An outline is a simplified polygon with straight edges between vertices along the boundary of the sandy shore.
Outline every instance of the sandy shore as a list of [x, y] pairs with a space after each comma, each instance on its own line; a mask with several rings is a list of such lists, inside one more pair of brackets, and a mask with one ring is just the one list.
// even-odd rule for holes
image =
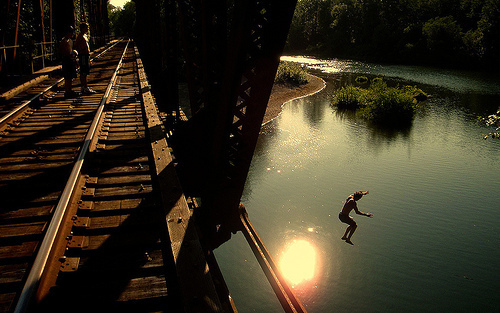
[[313, 75], [307, 74], [309, 78], [309, 82], [305, 85], [299, 87], [295, 87], [287, 85], [281, 84], [275, 84], [273, 87], [268, 104], [263, 121], [263, 125], [267, 123], [273, 119], [278, 116], [282, 109], [282, 106], [287, 102], [299, 98], [314, 94], [320, 91], [324, 88], [326, 84], [324, 80], [318, 77]]

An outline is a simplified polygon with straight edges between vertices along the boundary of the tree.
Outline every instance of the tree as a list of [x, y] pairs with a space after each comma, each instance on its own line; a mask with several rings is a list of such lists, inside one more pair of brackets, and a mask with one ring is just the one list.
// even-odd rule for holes
[[300, 0], [297, 4], [295, 11], [294, 17], [291, 24], [288, 39], [288, 48], [295, 50], [300, 50], [312, 52], [324, 51], [330, 49], [326, 46], [332, 42], [330, 38], [331, 10], [331, 1], [317, 0]]
[[107, 11], [108, 9], [109, 23], [109, 27], [111, 34], [111, 35], [115, 35], [115, 28], [116, 22], [120, 13], [121, 9], [109, 3], [108, 2]]
[[333, 40], [335, 41], [334, 50], [338, 53], [343, 54], [350, 50], [351, 47], [355, 45], [360, 30], [360, 26], [359, 22], [361, 14], [358, 7], [353, 3], [348, 4], [346, 3], [338, 3], [333, 6], [332, 11], [332, 20]]
[[422, 30], [427, 43], [427, 47], [431, 53], [430, 57], [433, 61], [442, 62], [452, 59], [456, 56], [456, 52], [460, 50], [462, 46], [461, 28], [452, 16], [448, 16], [444, 17], [440, 17], [432, 18], [423, 25]]
[[476, 68], [480, 66], [492, 70], [500, 68], [500, 0], [298, 0], [288, 39], [287, 50], [297, 53], [309, 53], [329, 57], [342, 57], [389, 62], [428, 63], [451, 66], [470, 67]]
[[485, 57], [485, 61], [497, 67], [500, 66], [500, 0], [487, 0], [484, 5], [482, 9], [481, 19], [478, 23], [478, 30], [482, 33], [483, 37], [483, 44]]
[[110, 23], [110, 28], [112, 35], [120, 37], [123, 36], [133, 37], [135, 30], [135, 25], [136, 17], [135, 4], [132, 0], [124, 4], [124, 8], [116, 7], [110, 4], [108, 6], [108, 11]]

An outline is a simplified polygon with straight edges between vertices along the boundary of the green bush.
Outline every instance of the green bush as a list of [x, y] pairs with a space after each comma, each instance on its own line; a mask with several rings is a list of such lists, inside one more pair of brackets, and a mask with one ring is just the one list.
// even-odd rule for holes
[[369, 100], [361, 112], [364, 117], [373, 122], [383, 124], [407, 124], [413, 120], [413, 118], [416, 106], [415, 107], [416, 102], [411, 93], [406, 92], [401, 89], [386, 87], [388, 88], [369, 91]]
[[425, 100], [429, 96], [421, 90], [413, 86], [395, 87], [388, 87], [386, 82], [381, 78], [374, 78], [371, 82], [369, 87], [365, 89], [351, 85], [342, 87], [333, 98], [332, 103], [341, 109], [359, 109], [360, 114], [367, 119], [373, 122], [386, 125], [405, 125], [412, 121], [416, 109], [417, 103]]
[[340, 109], [356, 109], [360, 108], [364, 106], [364, 90], [358, 87], [350, 86], [346, 86], [341, 88], [334, 97], [333, 103]]
[[296, 86], [307, 84], [309, 81], [306, 72], [299, 64], [294, 62], [280, 61], [278, 69], [276, 75], [275, 79], [275, 83], [290, 84]]

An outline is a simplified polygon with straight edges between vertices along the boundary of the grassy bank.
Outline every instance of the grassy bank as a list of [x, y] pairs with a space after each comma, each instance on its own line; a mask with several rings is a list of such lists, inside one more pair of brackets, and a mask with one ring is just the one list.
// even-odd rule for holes
[[307, 76], [306, 71], [302, 68], [300, 64], [294, 62], [280, 61], [278, 69], [276, 75], [275, 79], [275, 83], [284, 84], [289, 84], [293, 86], [298, 86], [307, 84], [309, 82], [309, 78]]

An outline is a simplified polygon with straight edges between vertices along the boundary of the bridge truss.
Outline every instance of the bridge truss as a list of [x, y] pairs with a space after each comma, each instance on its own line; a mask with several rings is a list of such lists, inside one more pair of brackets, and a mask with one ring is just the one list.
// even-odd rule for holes
[[[144, 57], [148, 72], [162, 104], [162, 109], [170, 117], [168, 126], [173, 130], [172, 141], [185, 192], [201, 199], [201, 208], [198, 212], [203, 228], [212, 248], [229, 239], [232, 233], [240, 230], [241, 226], [238, 209], [252, 157], [282, 51], [285, 44], [296, 2], [288, 0], [259, 1], [254, 0], [232, 1], [176, 0], [155, 1], [153, 6], [150, 1], [136, 0], [137, 18], [137, 40]], [[183, 86], [187, 86], [188, 104], [184, 109], [189, 117], [185, 123], [178, 120], [178, 107], [183, 101], [179, 94]]]

